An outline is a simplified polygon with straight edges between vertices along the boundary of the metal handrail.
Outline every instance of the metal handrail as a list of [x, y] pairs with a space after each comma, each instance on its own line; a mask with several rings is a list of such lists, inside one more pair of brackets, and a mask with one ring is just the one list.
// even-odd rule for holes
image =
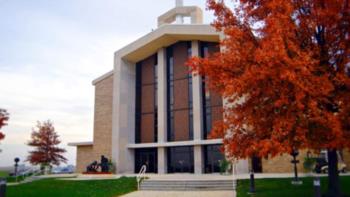
[[[28, 178], [31, 177], [37, 176], [41, 174], [41, 170], [40, 169], [30, 168], [28, 169], [21, 174], [23, 175], [19, 175], [23, 177], [22, 178], [23, 181]], [[32, 174], [28, 176], [27, 176], [28, 174]], [[18, 177], [17, 175], [16, 179]]]
[[147, 166], [145, 165], [143, 165], [140, 170], [136, 178], [137, 180], [138, 186], [138, 190], [140, 189], [140, 185], [143, 180], [145, 179], [145, 175], [147, 168]]

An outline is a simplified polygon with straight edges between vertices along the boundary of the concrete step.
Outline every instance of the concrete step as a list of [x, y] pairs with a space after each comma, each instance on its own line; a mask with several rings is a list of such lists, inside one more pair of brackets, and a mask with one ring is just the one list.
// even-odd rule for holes
[[32, 182], [43, 179], [40, 177], [34, 176], [30, 176], [32, 177], [28, 177], [24, 179], [21, 183], [28, 183]]
[[140, 190], [171, 191], [176, 191], [197, 190], [234, 190], [234, 187], [233, 180], [145, 180], [141, 183], [140, 188]]

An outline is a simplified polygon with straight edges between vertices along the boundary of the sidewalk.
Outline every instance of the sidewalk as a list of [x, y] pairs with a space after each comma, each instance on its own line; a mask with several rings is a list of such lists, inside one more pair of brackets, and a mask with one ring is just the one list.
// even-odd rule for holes
[[233, 191], [137, 191], [121, 196], [124, 197], [236, 197], [236, 193]]

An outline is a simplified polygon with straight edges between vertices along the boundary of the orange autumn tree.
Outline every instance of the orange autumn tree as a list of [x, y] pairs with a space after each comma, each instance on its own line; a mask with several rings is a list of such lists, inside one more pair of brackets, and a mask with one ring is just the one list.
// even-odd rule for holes
[[[9, 115], [8, 113], [5, 109], [1, 109], [0, 107], [0, 130], [3, 126], [7, 125], [7, 122], [9, 118]], [[0, 141], [4, 139], [5, 137], [4, 133], [0, 131]]]
[[31, 139], [27, 144], [35, 149], [30, 151], [27, 159], [31, 164], [36, 165], [40, 164], [41, 168], [48, 167], [52, 168], [52, 165], [60, 165], [61, 162], [66, 163], [67, 159], [62, 155], [67, 151], [64, 149], [57, 146], [61, 143], [61, 141], [51, 121], [48, 120], [43, 122], [37, 122], [37, 129], [33, 129], [31, 135]]
[[221, 52], [213, 54], [206, 58], [193, 58], [189, 63], [193, 70], [207, 77], [210, 88], [220, 93], [225, 98], [224, 121], [217, 123], [213, 130], [215, 135], [223, 137], [226, 150], [228, 155], [238, 159], [256, 156], [262, 157], [273, 156], [299, 149], [328, 150], [330, 183], [328, 192], [333, 196], [340, 196], [339, 181], [337, 169], [337, 151], [346, 148], [350, 148], [350, 43], [350, 0], [243, 0], [237, 1], [207, 0], [208, 9], [213, 10], [216, 18], [212, 25], [225, 36], [221, 43]]

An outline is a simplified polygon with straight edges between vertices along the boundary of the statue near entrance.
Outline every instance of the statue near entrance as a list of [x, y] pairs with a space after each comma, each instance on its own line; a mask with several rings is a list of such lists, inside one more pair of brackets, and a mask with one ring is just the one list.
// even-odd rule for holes
[[97, 170], [99, 166], [97, 161], [92, 162], [90, 165], [87, 166], [86, 170], [88, 173], [93, 172], [97, 172]]
[[108, 158], [106, 158], [103, 154], [101, 157], [101, 163], [100, 164], [101, 168], [101, 172], [109, 172], [109, 165]]
[[104, 173], [108, 173], [110, 169], [109, 165], [109, 161], [108, 158], [103, 155], [101, 155], [101, 160], [99, 164], [97, 161], [94, 161], [86, 167], [86, 172], [89, 173], [98, 173], [98, 169], [100, 168], [100, 172]]

